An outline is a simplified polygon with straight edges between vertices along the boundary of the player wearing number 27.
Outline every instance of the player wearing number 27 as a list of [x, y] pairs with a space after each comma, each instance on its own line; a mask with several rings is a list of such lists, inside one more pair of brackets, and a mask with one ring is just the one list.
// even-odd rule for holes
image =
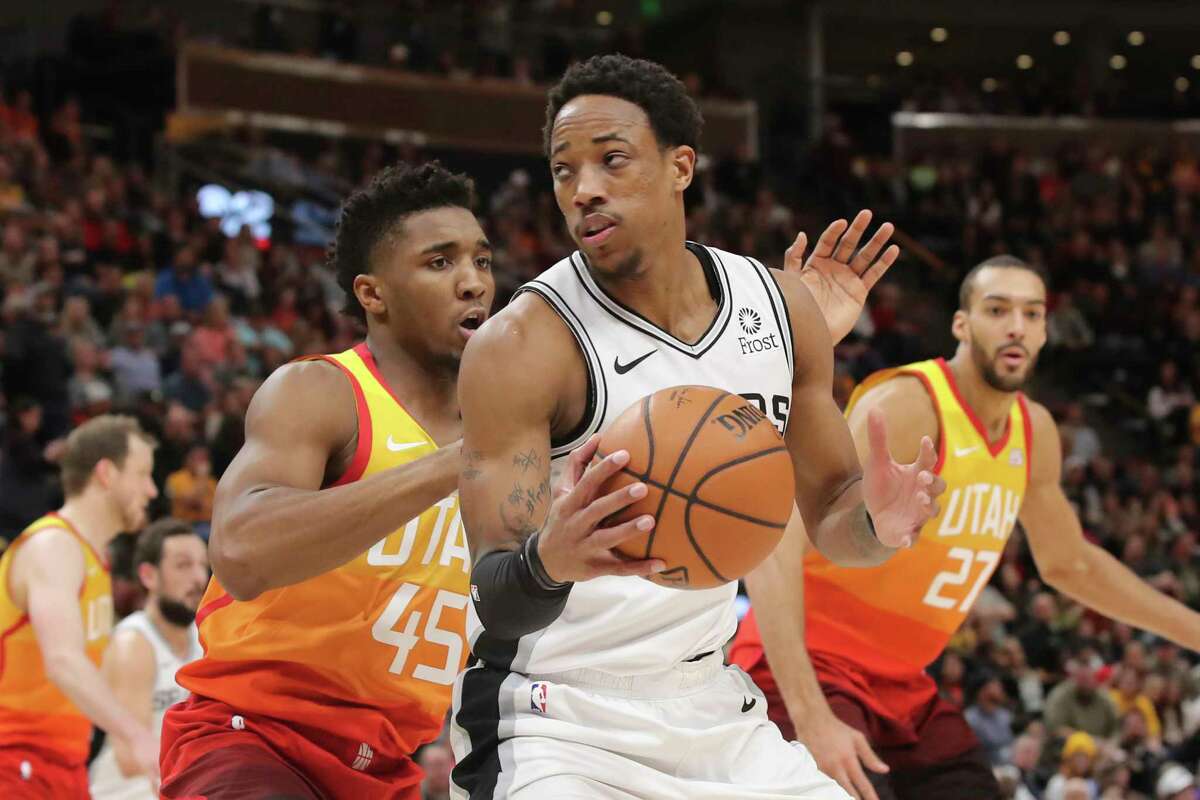
[[[1154, 590], [1103, 550], [1087, 543], [1060, 486], [1061, 458], [1058, 432], [1048, 411], [1020, 393], [1046, 340], [1046, 286], [1038, 272], [1012, 256], [997, 256], [977, 266], [965, 277], [952, 327], [959, 349], [949, 362], [938, 359], [876, 373], [859, 386], [846, 412], [859, 453], [867, 452], [867, 415], [882, 410], [888, 424], [892, 457], [902, 460], [919, 447], [923, 436], [937, 437], [937, 471], [947, 484], [939, 515], [928, 521], [917, 544], [878, 569], [840, 570], [816, 552], [778, 551], [769, 568], [803, 578], [782, 593], [753, 574], [747, 584], [757, 612], [742, 625], [730, 659], [750, 672], [769, 698], [771, 718], [808, 745], [822, 769], [862, 800], [986, 800], [1001, 797], [992, 772], [960, 710], [939, 699], [936, 686], [923, 670], [941, 654], [995, 569], [1016, 522], [1021, 521], [1043, 579], [1063, 593], [1111, 617], [1151, 630], [1191, 648], [1200, 647], [1200, 616]], [[798, 608], [802, 601], [804, 625], [796, 625], [779, 608]], [[874, 774], [864, 773], [859, 758]]]
[[451, 685], [464, 664], [469, 558], [455, 491], [460, 464], [456, 371], [466, 341], [487, 316], [494, 294], [489, 243], [471, 211], [473, 189], [467, 179], [430, 164], [386, 170], [344, 205], [333, 254], [339, 281], [347, 292], [349, 310], [367, 318], [367, 341], [348, 351], [284, 366], [256, 394], [247, 416], [246, 443], [223, 477], [217, 492], [210, 552], [215, 575], [196, 618], [206, 655], [178, 672], [178, 682], [193, 693], [164, 719], [162, 795], [167, 798], [418, 798], [421, 774], [410, 755], [440, 732], [450, 700]]

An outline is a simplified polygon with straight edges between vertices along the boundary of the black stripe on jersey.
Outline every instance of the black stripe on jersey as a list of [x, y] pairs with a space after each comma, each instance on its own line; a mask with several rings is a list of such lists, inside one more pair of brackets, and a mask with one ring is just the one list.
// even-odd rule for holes
[[[743, 256], [754, 267], [757, 274], [771, 303], [775, 321], [785, 345], [785, 352], [793, 377], [795, 368], [794, 357], [794, 342], [785, 300], [779, 287], [774, 277], [764, 265], [754, 259]], [[785, 319], [781, 320], [780, 307], [782, 308]], [[788, 323], [785, 330], [784, 322]]]
[[[621, 323], [696, 359], [700, 358], [720, 340], [732, 317], [730, 291], [723, 264], [718, 268], [713, 256], [707, 247], [686, 241], [687, 248], [697, 257], [704, 271], [710, 294], [714, 294], [718, 305], [717, 312], [707, 329], [695, 344], [688, 344], [669, 334], [643, 317], [637, 312], [606, 293], [598, 284], [593, 287], [588, 270], [581, 254], [577, 250], [569, 259], [578, 277], [582, 287], [601, 308]], [[710, 339], [698, 352], [696, 348], [706, 340]], [[719, 323], [721, 328], [714, 332]]]
[[541, 281], [533, 280], [518, 289], [513, 298], [526, 291], [537, 294], [555, 311], [575, 337], [584, 358], [588, 374], [588, 391], [587, 404], [581, 420], [568, 434], [551, 438], [551, 453], [557, 450], [559, 456], [582, 444], [598, 427], [605, 414], [607, 405], [607, 389], [603, 366], [599, 359], [598, 351], [585, 327], [555, 288]]
[[459, 708], [454, 717], [454, 724], [467, 733], [471, 750], [452, 770], [452, 781], [455, 786], [467, 792], [470, 800], [492, 800], [501, 770], [499, 752], [500, 692], [503, 683], [511, 674], [505, 669], [498, 669], [481, 663], [469, 668], [463, 675]]

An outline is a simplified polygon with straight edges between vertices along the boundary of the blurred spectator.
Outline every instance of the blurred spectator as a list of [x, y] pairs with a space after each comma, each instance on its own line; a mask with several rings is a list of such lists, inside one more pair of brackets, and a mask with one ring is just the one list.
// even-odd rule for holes
[[1156, 800], [1195, 800], [1197, 793], [1197, 784], [1194, 776], [1185, 768], [1175, 763], [1164, 766], [1156, 785]]
[[166, 493], [171, 502], [171, 516], [193, 524], [202, 537], [207, 540], [217, 482], [212, 473], [211, 462], [207, 446], [201, 444], [192, 446], [188, 453], [184, 466], [166, 477]]
[[1008, 762], [1010, 756], [1009, 749], [1014, 739], [1012, 727], [1013, 713], [1005, 706], [1008, 700], [1001, 680], [993, 674], [986, 674], [976, 679], [979, 683], [974, 703], [965, 709], [965, 718], [980, 741], [993, 766], [1000, 765]]
[[142, 324], [135, 322], [126, 322], [123, 326], [123, 341], [111, 350], [110, 365], [119, 395], [126, 399], [143, 392], [156, 393], [162, 391], [163, 385], [158, 357], [155, 351], [148, 346], [145, 340], [145, 329]]
[[173, 265], [159, 272], [155, 286], [155, 296], [159, 298], [170, 295], [177, 297], [180, 304], [185, 311], [192, 313], [202, 312], [212, 300], [213, 288], [210, 280], [198, 267], [194, 248], [185, 245], [176, 252]]
[[1050, 734], [1057, 736], [1069, 736], [1077, 732], [1082, 732], [1101, 739], [1108, 738], [1117, 732], [1119, 717], [1116, 708], [1107, 693], [1098, 690], [1095, 668], [1078, 662], [1072, 662], [1069, 667], [1068, 678], [1057, 685], [1046, 699], [1044, 722]]
[[1086, 421], [1082, 403], [1074, 401], [1067, 405], [1064, 418], [1059, 424], [1059, 432], [1064, 441], [1064, 456], [1080, 458], [1084, 464], [1089, 464], [1101, 453], [1102, 445], [1099, 435]]
[[101, 361], [100, 350], [88, 339], [76, 338], [71, 343], [74, 368], [68, 387], [68, 391], [73, 421], [77, 424], [94, 416], [105, 413], [111, 409], [114, 393], [111, 384], [100, 375]]
[[42, 408], [30, 398], [18, 398], [11, 403], [10, 420], [3, 438], [3, 447], [0, 451], [0, 537], [4, 546], [27, 526], [31, 519], [35, 519], [53, 508], [56, 499], [54, 486], [50, 479], [54, 476], [54, 465], [62, 454], [65, 444], [63, 438], [45, 442]]
[[204, 411], [213, 396], [208, 383], [208, 376], [201, 356], [194, 345], [188, 345], [181, 351], [178, 371], [167, 378], [163, 385], [163, 392], [168, 399], [178, 401], [192, 411], [198, 414]]
[[1059, 769], [1046, 786], [1043, 796], [1044, 800], [1094, 800], [1098, 795], [1098, 787], [1092, 776], [1093, 766], [1098, 753], [1098, 747], [1093, 737], [1083, 732], [1076, 732], [1069, 737], [1063, 747]]
[[453, 753], [446, 742], [439, 740], [424, 746], [417, 755], [417, 762], [424, 771], [425, 776], [421, 785], [421, 800], [449, 800], [450, 776], [454, 763]]
[[1142, 677], [1135, 669], [1123, 668], [1118, 673], [1115, 685], [1109, 691], [1109, 695], [1119, 715], [1123, 716], [1130, 711], [1136, 711], [1142, 715], [1149, 736], [1155, 740], [1161, 737], [1161, 723], [1153, 703], [1142, 691]]

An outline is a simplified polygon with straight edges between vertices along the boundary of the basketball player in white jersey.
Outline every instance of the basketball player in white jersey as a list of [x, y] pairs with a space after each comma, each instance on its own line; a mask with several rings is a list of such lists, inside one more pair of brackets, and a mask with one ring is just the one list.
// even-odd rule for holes
[[[873, 426], [873, 454], [863, 471], [831, 393], [832, 349], [824, 318], [799, 276], [770, 272], [755, 260], [685, 241], [683, 194], [693, 175], [701, 116], [681, 84], [660, 66], [619, 56], [600, 56], [572, 67], [550, 95], [545, 142], [558, 202], [580, 250], [531, 282], [466, 348], [458, 386], [464, 424], [464, 471], [460, 484], [463, 516], [473, 553], [471, 641], [477, 662], [458, 681], [451, 738], [459, 761], [454, 773], [456, 798], [802, 798], [830, 800], [848, 797], [800, 747], [786, 743], [764, 714], [765, 699], [741, 671], [724, 667], [721, 649], [735, 629], [735, 583], [704, 591], [679, 591], [636, 579], [664, 568], [655, 560], [627, 561], [611, 551], [616, 544], [653, 527], [650, 516], [605, 529], [602, 520], [646, 493], [642, 483], [600, 498], [597, 489], [629, 459], [622, 450], [589, 467], [600, 434], [629, 404], [654, 391], [678, 384], [705, 384], [743, 395], [783, 432], [795, 466], [797, 503], [815, 545], [838, 564], [881, 564], [935, 513], [940, 481], [929, 471], [936, 460], [931, 441], [912, 465], [891, 462], [882, 425]], [[836, 241], [843, 222], [818, 255], [849, 264], [866, 223]], [[886, 243], [887, 235], [873, 237], [853, 261], [872, 265]], [[552, 459], [559, 482], [551, 495]]]
[[[159, 734], [165, 709], [185, 699], [188, 693], [174, 681], [177, 670], [202, 654], [194, 618], [209, 578], [207, 546], [188, 523], [167, 517], [148, 526], [139, 537], [135, 553], [135, 570], [147, 593], [144, 609], [127, 616], [115, 628], [101, 668], [118, 701], [138, 720]], [[149, 777], [140, 772], [123, 739], [109, 737], [90, 769], [90, 788], [93, 800], [140, 800], [159, 797]]]

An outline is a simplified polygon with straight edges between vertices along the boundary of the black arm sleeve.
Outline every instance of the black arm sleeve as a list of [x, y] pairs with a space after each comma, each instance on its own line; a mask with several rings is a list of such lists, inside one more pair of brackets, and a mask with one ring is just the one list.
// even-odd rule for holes
[[471, 574], [473, 602], [478, 616], [489, 636], [503, 640], [515, 640], [529, 633], [545, 628], [559, 616], [567, 601], [573, 583], [556, 583], [550, 580], [537, 553], [537, 537], [536, 533], [515, 551], [495, 550], [485, 554], [476, 561]]

